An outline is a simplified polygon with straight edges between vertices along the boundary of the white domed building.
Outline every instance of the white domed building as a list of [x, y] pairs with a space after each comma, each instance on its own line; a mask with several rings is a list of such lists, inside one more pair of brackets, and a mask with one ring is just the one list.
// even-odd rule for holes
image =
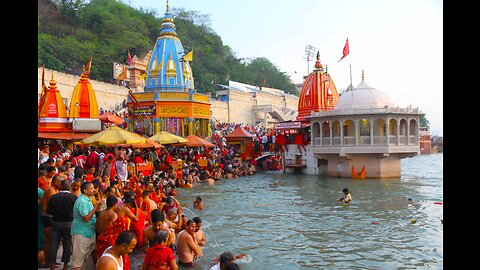
[[317, 158], [321, 164], [327, 163], [327, 171], [329, 176], [360, 178], [392, 178], [401, 176], [401, 158], [414, 156], [420, 153], [419, 132], [419, 118], [424, 115], [418, 108], [407, 107], [403, 108], [395, 107], [387, 94], [368, 85], [364, 80], [364, 74], [360, 84], [352, 90], [344, 92], [340, 97], [333, 111], [326, 111], [312, 112], [309, 118], [311, 124], [312, 148], [313, 157]]

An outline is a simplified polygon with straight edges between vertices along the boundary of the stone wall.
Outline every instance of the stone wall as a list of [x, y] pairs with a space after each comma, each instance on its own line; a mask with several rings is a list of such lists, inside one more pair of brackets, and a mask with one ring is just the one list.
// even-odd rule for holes
[[212, 100], [212, 103], [210, 109], [212, 113], [211, 115], [212, 117], [215, 121], [224, 122], [228, 122], [229, 117], [228, 114], [228, 103], [226, 102], [214, 100]]

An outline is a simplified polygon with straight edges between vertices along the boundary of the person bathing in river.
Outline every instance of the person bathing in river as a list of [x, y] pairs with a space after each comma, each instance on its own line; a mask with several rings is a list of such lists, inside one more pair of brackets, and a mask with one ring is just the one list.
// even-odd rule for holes
[[345, 188], [343, 189], [344, 197], [339, 198], [338, 201], [339, 202], [343, 202], [349, 204], [352, 200], [351, 194], [350, 193], [348, 189], [349, 188]]
[[190, 268], [194, 268], [194, 258], [202, 256], [202, 250], [197, 241], [195, 235], [196, 224], [194, 220], [188, 220], [186, 224], [186, 229], [178, 233], [177, 240], [177, 250], [178, 264]]
[[202, 248], [206, 245], [206, 238], [203, 230], [201, 230], [202, 222], [203, 222], [201, 218], [199, 217], [194, 217], [193, 220], [194, 220], [196, 224], [196, 228], [194, 232], [195, 237], [199, 246]]
[[202, 210], [203, 209], [203, 205], [202, 198], [199, 196], [198, 195], [193, 203], [193, 207], [198, 210]]

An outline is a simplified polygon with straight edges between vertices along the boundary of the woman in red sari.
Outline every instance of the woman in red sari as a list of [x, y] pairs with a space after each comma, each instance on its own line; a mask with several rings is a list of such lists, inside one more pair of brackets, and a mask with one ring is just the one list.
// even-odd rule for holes
[[[117, 213], [117, 217], [111, 225], [102, 233], [98, 236], [97, 241], [97, 250], [100, 255], [109, 247], [114, 245], [117, 238], [120, 233], [124, 231], [128, 230], [128, 222], [123, 211], [121, 207], [116, 206], [113, 210]], [[123, 256], [123, 270], [130, 270], [130, 260], [128, 254]]]
[[146, 217], [142, 210], [138, 208], [133, 198], [126, 198], [123, 203], [124, 207], [128, 208], [138, 219], [137, 221], [130, 219], [130, 225], [129, 230], [130, 230], [136, 234], [137, 238], [137, 243], [136, 247], [142, 248], [143, 244], [143, 232], [145, 228], [145, 223]]
[[173, 251], [170, 247], [165, 246], [168, 237], [168, 233], [163, 230], [159, 230], [154, 237], [153, 244], [148, 250], [144, 258], [144, 261], [142, 266], [142, 270], [164, 270], [168, 269], [173, 270], [178, 270], [178, 267], [176, 263], [176, 259], [175, 255]]

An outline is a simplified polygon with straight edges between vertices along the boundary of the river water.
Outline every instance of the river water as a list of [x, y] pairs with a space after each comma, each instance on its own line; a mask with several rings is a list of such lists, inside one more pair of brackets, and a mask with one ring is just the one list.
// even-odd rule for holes
[[[240, 264], [241, 270], [252, 269], [443, 269], [443, 153], [403, 158], [401, 179], [375, 179], [357, 180], [306, 175], [295, 175], [278, 172], [267, 172], [231, 180], [220, 180], [212, 186], [203, 183], [191, 189], [179, 189], [178, 200], [185, 206], [184, 213], [190, 218], [200, 216], [203, 220], [203, 227], [208, 242], [203, 250], [204, 256], [198, 260], [195, 269], [208, 269], [214, 264], [210, 261], [225, 250], [237, 253], [248, 253], [253, 261]], [[353, 198], [351, 206], [346, 207], [336, 201], [346, 186], [350, 190]], [[203, 198], [204, 208], [201, 212], [194, 209], [192, 203], [197, 195]]]

